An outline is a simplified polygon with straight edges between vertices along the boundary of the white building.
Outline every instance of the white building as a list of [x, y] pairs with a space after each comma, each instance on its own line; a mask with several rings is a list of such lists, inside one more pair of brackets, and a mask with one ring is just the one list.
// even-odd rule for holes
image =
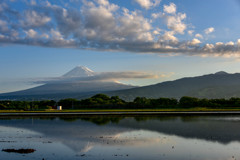
[[62, 106], [57, 106], [57, 110], [62, 110]]

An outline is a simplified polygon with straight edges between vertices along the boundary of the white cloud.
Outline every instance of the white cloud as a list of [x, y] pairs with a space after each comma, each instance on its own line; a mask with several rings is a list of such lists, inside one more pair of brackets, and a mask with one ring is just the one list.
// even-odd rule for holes
[[174, 36], [174, 32], [168, 31], [170, 32], [165, 32], [165, 34], [163, 36], [163, 40], [166, 41], [178, 42], [178, 39]]
[[196, 45], [201, 43], [201, 41], [195, 38], [190, 42], [190, 45]]
[[45, 5], [49, 7], [53, 6], [52, 5], [48, 0], [46, 2], [45, 0]]
[[3, 32], [5, 32], [9, 30], [8, 27], [8, 23], [5, 21], [0, 19], [0, 30]]
[[187, 27], [185, 23], [183, 23], [183, 20], [186, 19], [186, 14], [184, 13], [185, 14], [181, 13], [177, 13], [179, 14], [171, 16], [166, 16], [166, 19], [168, 28], [178, 33], [183, 34], [184, 34], [184, 32]]
[[234, 42], [230, 41], [231, 42], [227, 42], [226, 45], [234, 46]]
[[[176, 5], [174, 3], [170, 3], [170, 6], [164, 5], [164, 13], [158, 13], [152, 14], [152, 17], [155, 18], [161, 17], [166, 19], [166, 23], [168, 28], [177, 33], [184, 34], [185, 29], [186, 31], [187, 25], [182, 21], [186, 19], [186, 14], [184, 13], [176, 13]], [[191, 34], [191, 31], [190, 32]]]
[[142, 16], [143, 15], [140, 15], [136, 12], [126, 12], [120, 19], [121, 24], [120, 28], [121, 28], [129, 33], [133, 32], [131, 33], [138, 32], [140, 34], [145, 32], [146, 33], [150, 31], [152, 27], [149, 21]]
[[154, 7], [160, 4], [161, 0], [135, 0], [135, 2], [139, 4], [142, 8], [148, 9], [152, 7]]
[[17, 30], [12, 29], [10, 33], [12, 38], [15, 39], [17, 39], [19, 35], [19, 32], [15, 31]]
[[189, 30], [188, 33], [191, 37], [192, 36], [194, 32], [194, 30]]
[[154, 39], [151, 31], [152, 27], [149, 21], [142, 16], [142, 15], [137, 12], [133, 11], [131, 13], [128, 9], [123, 9], [123, 15], [115, 17], [114, 13], [118, 7], [117, 5], [115, 10], [110, 9], [114, 7], [104, 6], [91, 6], [93, 7], [84, 8], [82, 13], [86, 16], [85, 26], [84, 31], [79, 34], [83, 35], [89, 39], [94, 41], [97, 40], [101, 41], [103, 43], [107, 43], [112, 42], [110, 43], [129, 42], [144, 42], [151, 41]]
[[215, 43], [215, 45], [213, 44], [206, 44], [204, 47], [204, 51], [209, 52], [215, 55], [215, 56], [219, 56], [228, 57], [228, 58], [232, 56], [236, 57], [240, 57], [240, 51], [238, 45], [231, 41], [226, 43], [220, 42]]
[[221, 46], [225, 44], [222, 42], [216, 42], [215, 45], [217, 46]]
[[5, 36], [0, 34], [0, 39], [4, 39], [5, 37]]
[[204, 30], [205, 34], [209, 34], [215, 31], [216, 30], [212, 27], [208, 28]]
[[105, 6], [108, 6], [109, 4], [108, 0], [97, 0], [98, 4]]
[[36, 0], [31, 0], [30, 3], [32, 5], [36, 5], [37, 4]]
[[159, 13], [152, 13], [152, 15], [150, 15], [154, 18], [152, 19], [156, 19], [164, 16], [163, 15], [160, 11]]
[[49, 35], [45, 33], [40, 36], [43, 38], [48, 39], [49, 37]]
[[154, 30], [153, 33], [155, 35], [159, 35], [161, 33], [157, 30]]
[[63, 36], [62, 35], [59, 31], [52, 29], [51, 28], [51, 32], [50, 32], [53, 39], [58, 40], [63, 40]]
[[[204, 44], [199, 40], [203, 38], [201, 34], [194, 34], [194, 38], [190, 41], [180, 38], [179, 34], [184, 34], [187, 28], [186, 17], [186, 13], [178, 13], [176, 10], [176, 5], [171, 4], [165, 7], [164, 12], [152, 13], [151, 18], [147, 17], [144, 13], [138, 10], [129, 10], [112, 3], [107, 0], [97, 0], [91, 1], [83, 0], [80, 9], [73, 8], [69, 6], [65, 8], [57, 5], [51, 0], [52, 4], [46, 1], [34, 6], [28, 5], [22, 2], [25, 6], [20, 10], [14, 10], [6, 5], [0, 4], [0, 43], [9, 44], [20, 44], [35, 45], [49, 47], [70, 47], [82, 49], [89, 49], [111, 51], [122, 51], [142, 53], [173, 54], [200, 55], [207, 55], [211, 56], [216, 55], [227, 57], [227, 55], [240, 55], [240, 38], [234, 42], [229, 42], [225, 43], [221, 42], [213, 44], [210, 43]], [[213, 26], [204, 30], [206, 36], [214, 31]], [[195, 30], [188, 30], [187, 33], [192, 36]], [[151, 8], [159, 1], [151, 1]], [[155, 20], [157, 24], [166, 25], [159, 28], [155, 24]], [[7, 18], [11, 16], [11, 19]]]
[[196, 38], [199, 38], [203, 39], [203, 36], [202, 35], [198, 33], [198, 34], [195, 35]]
[[29, 31], [25, 31], [25, 32], [27, 36], [27, 37], [32, 38], [36, 38], [38, 34], [35, 30], [31, 29], [27, 30]]
[[39, 13], [33, 10], [29, 11], [26, 11], [24, 16], [24, 20], [21, 20], [20, 24], [21, 23], [23, 27], [39, 27], [44, 25], [50, 21], [51, 21], [51, 18], [47, 16], [42, 13]]
[[56, 6], [51, 6], [50, 9], [51, 12], [53, 9], [54, 18], [55, 18], [58, 30], [63, 34], [65, 38], [66, 38], [71, 35], [71, 34], [76, 32], [81, 29], [82, 21], [81, 16], [78, 11], [74, 10], [75, 9], [69, 10]]
[[7, 4], [5, 3], [0, 3], [0, 12], [3, 12], [4, 10], [7, 6]]
[[95, 71], [94, 75], [86, 77], [70, 77], [72, 78], [66, 77], [57, 77], [45, 78], [34, 80], [33, 79], [33, 83], [54, 83], [70, 82], [73, 81], [81, 82], [98, 81], [107, 81], [133, 79], [153, 79], [158, 78], [158, 75], [144, 72], [139, 72], [134, 71], [130, 72], [102, 72], [96, 73]]
[[164, 12], [168, 13], [169, 14], [175, 14], [176, 12], [176, 5], [174, 3], [170, 3], [170, 5], [164, 5]]
[[240, 46], [240, 39], [237, 40], [237, 45]]
[[213, 48], [214, 50], [214, 45], [212, 44], [207, 44], [209, 43], [205, 44], [204, 48], [202, 49], [205, 51], [212, 51]]

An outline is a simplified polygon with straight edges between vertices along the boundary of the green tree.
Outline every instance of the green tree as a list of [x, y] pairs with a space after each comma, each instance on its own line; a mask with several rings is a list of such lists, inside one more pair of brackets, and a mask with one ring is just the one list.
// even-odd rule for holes
[[233, 97], [229, 99], [229, 106], [236, 107], [240, 107], [240, 98], [237, 98]]
[[121, 99], [117, 96], [112, 96], [111, 99], [111, 103], [114, 104], [121, 105], [125, 104], [125, 101]]
[[182, 97], [179, 101], [179, 106], [181, 106], [183, 108], [187, 108], [198, 107], [199, 101], [199, 99], [198, 98], [183, 96], [185, 97]]
[[160, 98], [156, 99], [150, 99], [151, 106], [155, 108], [156, 106], [156, 108], [160, 107], [163, 108], [176, 107], [178, 103], [177, 99], [171, 98]]
[[78, 102], [78, 100], [71, 98], [66, 98], [68, 99], [63, 99], [58, 102], [58, 105], [62, 106], [64, 109], [70, 109], [74, 108], [74, 103]]
[[136, 107], [143, 107], [150, 106], [150, 100], [145, 97], [136, 97], [133, 102], [138, 106]]
[[8, 108], [3, 104], [0, 104], [0, 110], [4, 110]]

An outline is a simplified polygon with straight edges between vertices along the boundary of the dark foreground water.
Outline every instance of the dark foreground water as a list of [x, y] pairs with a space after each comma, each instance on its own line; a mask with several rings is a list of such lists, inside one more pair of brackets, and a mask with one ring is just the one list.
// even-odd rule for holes
[[[99, 160], [126, 160], [213, 160], [231, 160], [240, 159], [240, 116], [146, 116], [132, 116], [128, 117], [118, 116], [108, 116], [91, 116], [69, 117], [30, 117], [26, 118], [18, 117], [8, 119], [4, 118], [0, 118], [0, 159], [7, 160], [7, 159], [16, 160], [43, 160], [76, 160], [80, 159]], [[28, 154], [10, 153], [2, 151], [2, 149], [35, 149], [36, 151]]]

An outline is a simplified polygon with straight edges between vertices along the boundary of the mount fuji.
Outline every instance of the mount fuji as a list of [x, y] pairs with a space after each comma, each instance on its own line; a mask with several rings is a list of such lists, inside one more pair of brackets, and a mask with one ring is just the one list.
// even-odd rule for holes
[[8, 93], [0, 94], [0, 99], [55, 99], [70, 98], [68, 97], [75, 98], [80, 98], [88, 96], [86, 95], [91, 95], [103, 92], [110, 91], [126, 89], [129, 89], [135, 87], [135, 86], [128, 85], [116, 82], [112, 80], [108, 80], [106, 81], [94, 79], [99, 73], [96, 73], [84, 66], [78, 66], [76, 67], [65, 74], [52, 80], [44, 82], [46, 84], [44, 84], [40, 86], [24, 90], [13, 92]]
[[62, 76], [63, 77], [67, 78], [78, 77], [85, 77], [94, 76], [95, 74], [93, 71], [88, 68], [84, 66], [78, 66], [76, 67]]

